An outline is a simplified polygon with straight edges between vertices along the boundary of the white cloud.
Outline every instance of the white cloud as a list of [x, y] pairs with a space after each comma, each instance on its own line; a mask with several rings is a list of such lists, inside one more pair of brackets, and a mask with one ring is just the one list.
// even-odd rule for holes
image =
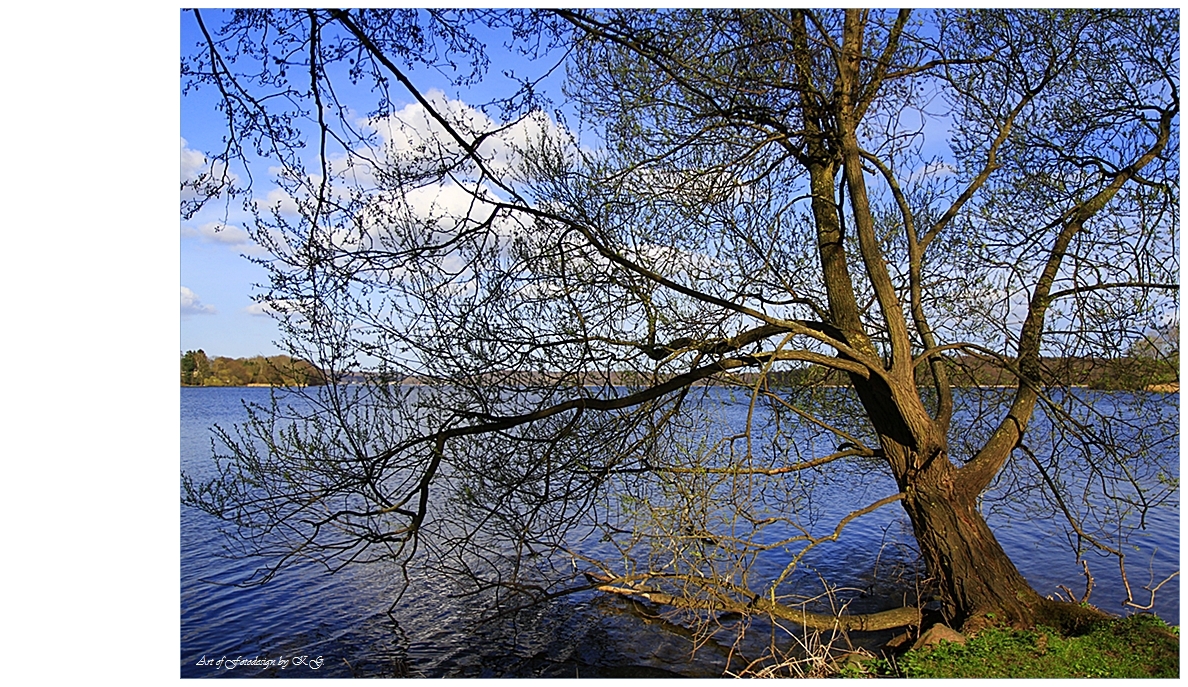
[[184, 286], [180, 286], [181, 312], [183, 316], [190, 315], [215, 314], [216, 310], [214, 306], [203, 304], [197, 295], [190, 289]]
[[[330, 156], [327, 195], [335, 203], [344, 207], [363, 198], [367, 206], [352, 211], [351, 222], [339, 222], [340, 216], [319, 219], [320, 238], [345, 251], [379, 245], [403, 250], [443, 242], [464, 231], [473, 231], [489, 220], [502, 192], [493, 184], [479, 179], [472, 164], [463, 166], [471, 171], [453, 169], [458, 173], [447, 178], [439, 176], [442, 160], [461, 161], [462, 149], [424, 107], [416, 103], [405, 106], [386, 117], [357, 120], [360, 127], [376, 134], [373, 147]], [[479, 151], [489, 169], [511, 184], [526, 149], [546, 139], [559, 142], [558, 149], [567, 151], [571, 137], [545, 113], [535, 113], [505, 128], [483, 112], [459, 100], [451, 100], [439, 89], [427, 93], [430, 102], [462, 136], [473, 140], [487, 132]], [[255, 198], [262, 213], [276, 210], [282, 217], [305, 229], [298, 207], [311, 200], [303, 195], [319, 187], [320, 177], [313, 174], [288, 191], [275, 187]], [[510, 245], [511, 239], [531, 230], [529, 219], [500, 214], [489, 227], [499, 245]], [[214, 224], [182, 230], [185, 235], [226, 244], [237, 244], [238, 232], [216, 231]], [[462, 269], [450, 255], [444, 255], [442, 268], [452, 271]], [[269, 308], [256, 304], [246, 310], [253, 315], [268, 315]], [[282, 252], [286, 251], [284, 236], [274, 236]], [[283, 176], [284, 170], [276, 166], [268, 171]], [[250, 245], [244, 251], [262, 250]]]
[[627, 259], [672, 278], [698, 280], [711, 280], [720, 279], [726, 266], [721, 261], [703, 253], [686, 250], [678, 247], [651, 243], [642, 243], [637, 248], [623, 247], [619, 252]]
[[471, 222], [480, 222], [486, 220], [495, 207], [488, 202], [484, 202], [484, 198], [490, 198], [490, 193], [484, 193], [478, 198], [469, 190], [456, 184], [426, 186], [412, 190], [405, 194], [404, 200], [414, 217], [425, 219], [448, 219], [456, 221], [465, 219]]
[[909, 184], [919, 183], [930, 178], [940, 178], [954, 175], [957, 171], [955, 167], [943, 161], [933, 161], [926, 164], [912, 172], [905, 181]]
[[251, 243], [250, 238], [246, 231], [240, 227], [217, 222], [207, 222], [198, 228], [183, 226], [181, 232], [183, 236], [200, 238], [203, 242], [231, 245], [242, 245]]
[[207, 170], [207, 160], [205, 155], [199, 151], [188, 147], [187, 142], [185, 138], [180, 138], [180, 182], [191, 182], [198, 178], [200, 174]]
[[[569, 136], [544, 112], [534, 112], [505, 128], [485, 113], [459, 100], [450, 100], [441, 90], [433, 89], [427, 93], [427, 100], [461, 137], [474, 140], [487, 133], [477, 151], [495, 174], [510, 171], [519, 164], [527, 147], [546, 138], [568, 142]], [[360, 125], [378, 133], [383, 140], [383, 150], [371, 151], [369, 157], [394, 164], [427, 170], [435, 168], [439, 159], [458, 157], [461, 153], [461, 147], [437, 120], [420, 103], [412, 103], [386, 117], [362, 120]]]
[[254, 302], [243, 309], [244, 312], [253, 316], [266, 316], [270, 317], [276, 315], [299, 314], [301, 309], [301, 304], [299, 300], [281, 299], [270, 302]]
[[279, 210], [280, 214], [291, 219], [299, 216], [299, 210], [296, 202], [285, 190], [278, 188], [274, 188], [266, 194], [265, 198], [261, 203], [262, 206], [271, 210], [275, 208]]
[[245, 308], [244, 307], [244, 312], [254, 316], [269, 316], [275, 312], [271, 307], [263, 303], [253, 303]]
[[182, 187], [182, 200], [192, 200], [207, 194], [217, 194], [224, 184], [237, 185], [240, 178], [222, 162], [212, 162], [199, 150], [188, 147], [186, 139], [180, 137], [180, 180]]

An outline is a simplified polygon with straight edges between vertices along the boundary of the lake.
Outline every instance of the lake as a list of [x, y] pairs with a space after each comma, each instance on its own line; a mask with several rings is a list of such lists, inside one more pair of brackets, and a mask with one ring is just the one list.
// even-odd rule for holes
[[[382, 565], [358, 566], [332, 574], [311, 565], [291, 567], [264, 586], [241, 588], [225, 584], [249, 577], [257, 564], [223, 558], [225, 543], [209, 515], [186, 508], [181, 512], [181, 677], [603, 677], [656, 676], [719, 677], [727, 668], [727, 648], [709, 641], [694, 653], [689, 630], [642, 613], [638, 603], [593, 592], [572, 595], [497, 621], [475, 625], [482, 609], [474, 599], [459, 596], [448, 580], [413, 569], [411, 586], [388, 614], [401, 587], [398, 571]], [[856, 611], [887, 604], [886, 599], [902, 592], [886, 581], [886, 571], [911, 569], [912, 538], [903, 510], [894, 504], [854, 521], [841, 537], [807, 562], [802, 584], [819, 586], [817, 573], [842, 588], [838, 595]], [[1060, 521], [1037, 505], [990, 506], [988, 518], [1004, 548], [1034, 587], [1043, 594], [1054, 594], [1062, 584], [1081, 594], [1085, 583]], [[246, 418], [243, 401], [267, 404], [271, 390], [261, 388], [181, 388], [181, 469], [196, 476], [210, 473], [212, 425], [229, 426]], [[1126, 560], [1134, 597], [1147, 601], [1141, 587], [1179, 569], [1179, 519], [1178, 498], [1152, 509]], [[1086, 556], [1096, 583], [1090, 602], [1112, 613], [1125, 613], [1125, 592], [1116, 562], [1090, 553]], [[824, 507], [845, 510], [854, 499], [890, 494], [886, 476], [872, 475], [860, 484], [835, 486], [839, 492], [815, 496]], [[1174, 625], [1179, 623], [1179, 577], [1159, 590], [1153, 610]], [[1170, 413], [1178, 413], [1178, 394], [1155, 398]]]

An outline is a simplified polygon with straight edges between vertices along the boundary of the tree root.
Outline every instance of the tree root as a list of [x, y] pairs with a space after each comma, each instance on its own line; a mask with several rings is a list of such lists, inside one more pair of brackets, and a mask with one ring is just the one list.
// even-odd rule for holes
[[1072, 636], [1085, 633], [1100, 623], [1116, 620], [1118, 617], [1092, 606], [1074, 603], [1043, 599], [1043, 604], [1038, 614], [1037, 623], [1049, 626], [1067, 636]]
[[760, 613], [768, 614], [814, 630], [876, 631], [908, 626], [919, 626], [922, 618], [920, 609], [913, 607], [904, 607], [872, 614], [848, 615], [837, 615], [813, 613], [791, 607], [756, 595], [749, 602], [744, 603], [721, 597], [715, 599], [678, 596], [626, 580], [587, 573], [587, 577], [600, 584], [596, 587], [599, 591], [640, 598], [659, 604], [687, 609], [732, 612], [748, 615]]

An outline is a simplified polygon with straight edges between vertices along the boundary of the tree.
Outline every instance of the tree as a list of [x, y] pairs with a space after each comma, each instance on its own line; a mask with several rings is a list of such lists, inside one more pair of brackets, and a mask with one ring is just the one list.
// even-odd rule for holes
[[182, 385], [194, 385], [194, 374], [196, 367], [195, 355], [194, 351], [188, 351], [182, 356], [181, 363], [181, 381]]
[[[1116, 529], [1092, 526], [1090, 507], [1114, 517], [1176, 496], [1166, 446], [1176, 441], [1175, 412], [1142, 395], [1102, 408], [1088, 395], [1046, 386], [1048, 360], [1080, 356], [1115, 357], [1178, 309], [1178, 12], [1150, 10], [973, 11], [745, 10], [492, 12], [307, 10], [234, 12], [216, 31], [195, 11], [204, 40], [182, 62], [187, 88], [214, 87], [229, 130], [224, 149], [208, 151], [209, 173], [188, 185], [182, 212], [193, 215], [220, 194], [245, 195], [256, 220], [252, 237], [270, 251], [270, 304], [293, 351], [341, 382], [318, 392], [301, 424], [282, 432], [264, 408], [227, 443], [221, 478], [187, 485], [187, 501], [231, 523], [276, 570], [293, 557], [315, 556], [332, 566], [379, 558], [431, 561], [495, 593], [540, 598], [591, 585], [691, 609], [769, 613], [811, 626], [825, 622], [779, 601], [803, 552], [834, 538], [848, 521], [883, 506], [902, 506], [951, 623], [1077, 624], [1096, 612], [1043, 598], [1021, 576], [984, 520], [982, 499], [1008, 488], [1044, 488], [1076, 544], [1123, 556]], [[516, 89], [477, 108], [416, 83], [417, 70], [475, 84], [488, 67], [482, 44], [505, 35], [542, 77], [566, 68], [565, 107], [550, 114], [538, 77], [515, 74]], [[890, 474], [899, 489], [844, 517], [835, 531], [810, 533], [796, 515], [804, 485], [876, 470]], [[999, 369], [1011, 388], [955, 391], [948, 366], [970, 359]], [[291, 205], [262, 206], [228, 169], [266, 166]], [[732, 433], [714, 434], [708, 419], [724, 385], [743, 393], [746, 420]], [[575, 527], [599, 532], [619, 548], [619, 562], [581, 557], [570, 534]], [[753, 561], [771, 551], [789, 552], [781, 573], [757, 580]], [[853, 627], [914, 622], [917, 613], [852, 620]], [[1092, 505], [1071, 495], [1083, 484], [1097, 485], [1110, 499]]]
[[186, 351], [181, 358], [181, 385], [201, 386], [210, 373], [210, 366], [206, 355], [202, 349], [196, 351]]
[[277, 386], [312, 386], [325, 383], [322, 373], [308, 361], [291, 358], [285, 355], [234, 359], [221, 356], [209, 361], [203, 350], [185, 352], [181, 359], [181, 381], [183, 386], [242, 386], [250, 384], [259, 384]]

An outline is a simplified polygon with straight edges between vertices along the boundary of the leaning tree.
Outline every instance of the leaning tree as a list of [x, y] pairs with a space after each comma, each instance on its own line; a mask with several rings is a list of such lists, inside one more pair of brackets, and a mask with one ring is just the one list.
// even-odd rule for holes
[[[186, 501], [228, 522], [244, 554], [265, 557], [269, 577], [293, 559], [313, 558], [333, 567], [378, 559], [438, 566], [510, 603], [596, 587], [686, 609], [767, 614], [803, 624], [876, 627], [917, 622], [915, 609], [834, 621], [795, 608], [788, 583], [809, 551], [837, 538], [847, 523], [880, 507], [902, 508], [947, 617], [954, 623], [1068, 624], [1094, 611], [1050, 600], [1029, 586], [986, 525], [987, 494], [1028, 493], [1065, 519], [1072, 544], [1124, 556], [1117, 519], [1176, 497], [1177, 408], [1165, 398], [1135, 393], [1107, 401], [1075, 388], [1178, 315], [1178, 12], [1149, 10], [973, 11], [748, 10], [481, 12], [394, 10], [270, 10], [188, 14], [203, 38], [181, 61], [185, 90], [211, 94], [225, 123], [224, 145], [206, 151], [206, 172], [183, 182], [184, 216], [241, 197], [271, 280], [261, 299], [275, 315], [292, 354], [315, 362], [336, 384], [310, 391], [302, 403], [255, 409], [248, 424], [226, 433], [216, 479], [185, 479]], [[821, 529], [806, 515], [816, 490], [859, 482], [888, 474], [894, 487]], [[505, 40], [509, 55], [493, 70], [485, 43]]]

